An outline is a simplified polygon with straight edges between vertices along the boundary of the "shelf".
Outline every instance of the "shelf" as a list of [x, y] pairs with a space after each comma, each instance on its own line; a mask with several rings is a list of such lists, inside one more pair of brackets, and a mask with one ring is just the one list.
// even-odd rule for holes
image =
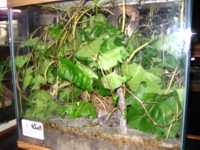
[[[163, 3], [178, 2], [180, 1], [178, 0], [141, 0], [141, 2], [140, 2], [137, 0], [126, 0], [126, 3], [134, 5], [138, 4], [142, 4], [140, 5], [144, 4], [148, 4]], [[122, 0], [116, 0], [117, 3], [122, 3]]]
[[37, 4], [45, 3], [54, 2], [58, 2], [62, 0], [7, 0], [7, 4], [9, 8], [17, 7], [30, 5]]
[[21, 149], [30, 150], [51, 150], [51, 149], [43, 147], [33, 144], [22, 141], [18, 140], [20, 141], [17, 141], [17, 147]]
[[8, 122], [1, 124], [0, 125], [0, 133], [13, 127], [16, 126], [16, 119], [12, 119], [14, 120], [11, 120]]
[[187, 135], [187, 137], [188, 139], [200, 141], [200, 135], [192, 135], [191, 134]]
[[[28, 0], [8, 0], [7, 3], [8, 3], [8, 7], [10, 8], [24, 6], [36, 4], [48, 3], [53, 2], [60, 2], [64, 0], [32, 0], [26, 1]], [[164, 3], [179, 2], [179, 0], [142, 0], [140, 4], [138, 1], [139, 0], [128, 0], [125, 2], [129, 5], [144, 4], [151, 4], [160, 3], [158, 4]], [[116, 3], [118, 3], [120, 5], [122, 2], [122, 0], [117, 0]], [[80, 3], [78, 2], [80, 1], [74, 0], [70, 0], [73, 1]], [[111, 0], [107, 0], [108, 2]], [[69, 0], [68, 2], [70, 2]]]

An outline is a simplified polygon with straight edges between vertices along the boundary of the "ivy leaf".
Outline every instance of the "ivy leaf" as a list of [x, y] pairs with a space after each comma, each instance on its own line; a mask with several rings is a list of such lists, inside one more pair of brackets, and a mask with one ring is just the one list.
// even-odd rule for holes
[[32, 90], [35, 90], [40, 89], [41, 85], [44, 85], [46, 82], [43, 76], [41, 75], [35, 75], [32, 81]]
[[[165, 125], [170, 123], [174, 118], [177, 114], [177, 109], [176, 111], [178, 105], [176, 99], [178, 98], [175, 92], [173, 92], [166, 95], [150, 94], [152, 95], [147, 94], [144, 99], [142, 99], [147, 110], [149, 114], [157, 124], [161, 125]], [[127, 114], [128, 126], [131, 128], [135, 128], [148, 133], [155, 134], [161, 137], [166, 137], [167, 132], [169, 128], [169, 126], [161, 127], [155, 125], [146, 114], [144, 110], [138, 102], [138, 101], [133, 98], [132, 99], [132, 106], [127, 108]], [[169, 137], [175, 137], [177, 134], [179, 130], [180, 120], [178, 120], [172, 124], [173, 127], [169, 135]]]
[[78, 66], [70, 61], [70, 60], [62, 58], [63, 59], [60, 59], [58, 71], [59, 73], [59, 75], [62, 79], [71, 81], [73, 83], [78, 87], [84, 90], [86, 90], [91, 91], [93, 87], [93, 79], [88, 76], [88, 72], [87, 74], [82, 71]]
[[64, 57], [67, 52], [71, 52], [69, 51], [71, 50], [67, 44], [66, 44], [60, 48], [58, 52], [58, 57]]
[[113, 72], [109, 74], [102, 78], [102, 83], [105, 88], [112, 90], [114, 90], [122, 85], [126, 80], [126, 78], [119, 75], [115, 72]]
[[28, 68], [25, 72], [24, 78], [23, 81], [23, 89], [25, 89], [30, 85], [31, 85], [33, 77], [33, 69], [32, 68]]
[[110, 96], [111, 95], [110, 90], [105, 88], [102, 83], [100, 79], [96, 81], [95, 84], [95, 88], [98, 93], [102, 96]]
[[65, 107], [64, 112], [65, 113], [66, 113], [68, 117], [73, 118], [85, 117], [88, 118], [95, 118], [96, 116], [96, 111], [94, 106], [90, 103], [86, 101], [82, 101], [74, 103], [73, 103]]
[[37, 37], [33, 38], [29, 38], [22, 43], [21, 47], [35, 47], [39, 41], [39, 38]]
[[51, 84], [53, 84], [56, 80], [57, 75], [57, 71], [54, 67], [50, 67], [47, 72], [47, 82]]
[[45, 75], [46, 68], [47, 70], [50, 64], [52, 64], [52, 62], [54, 62], [49, 59], [45, 58], [45, 59], [40, 60], [40, 63], [38, 63], [38, 70], [37, 71], [41, 74]]
[[93, 16], [92, 15], [89, 19], [89, 25], [92, 29], [95, 25], [96, 27], [96, 24], [107, 24], [107, 19], [104, 15], [99, 13], [100, 14], [97, 14]]
[[97, 38], [91, 42], [87, 44], [81, 45], [78, 51], [75, 55], [78, 59], [83, 60], [95, 61], [96, 60], [100, 50], [101, 45], [103, 42], [103, 37], [101, 36]]
[[81, 90], [75, 87], [71, 86], [60, 90], [59, 94], [58, 95], [59, 98], [58, 99], [62, 102], [73, 102], [77, 99], [78, 99], [81, 93]]
[[125, 48], [123, 47], [118, 47], [114, 49], [101, 54], [99, 57], [98, 63], [100, 68], [104, 70], [108, 70], [115, 66], [119, 63], [123, 62], [123, 61], [128, 55], [128, 53], [127, 53]]
[[101, 46], [101, 52], [104, 53], [108, 51], [112, 50], [118, 47], [123, 46], [123, 37], [121, 36], [117, 36], [119, 35], [115, 36], [117, 35], [113, 36], [109, 36], [104, 39], [104, 41]]
[[45, 51], [47, 49], [48, 45], [48, 44], [42, 41], [37, 37], [33, 38], [29, 38], [24, 42], [22, 43], [21, 47], [32, 48], [36, 50], [43, 51]]
[[16, 65], [18, 68], [22, 68], [25, 64], [29, 62], [30, 58], [30, 55], [25, 55], [21, 56], [17, 56], [15, 61]]
[[101, 24], [96, 24], [92, 29], [91, 34], [90, 32], [90, 37], [91, 39], [95, 39], [95, 38], [100, 36], [104, 31], [105, 33], [105, 29], [103, 25]]
[[48, 30], [48, 32], [51, 37], [56, 40], [61, 36], [62, 30], [63, 28], [59, 25], [51, 25]]
[[131, 64], [126, 64], [122, 65], [122, 73], [127, 77], [128, 81], [127, 83], [131, 90], [133, 91], [137, 91], [141, 85], [141, 84], [145, 85], [146, 89], [149, 93], [154, 92], [152, 93], [157, 93], [161, 88], [161, 79], [157, 76], [147, 71], [140, 65], [133, 63]]
[[98, 77], [96, 73], [94, 72], [88, 67], [84, 65], [79, 62], [77, 62], [77, 66], [78, 66], [80, 70], [82, 70], [84, 74], [85, 74], [89, 77], [91, 78], [98, 79]]

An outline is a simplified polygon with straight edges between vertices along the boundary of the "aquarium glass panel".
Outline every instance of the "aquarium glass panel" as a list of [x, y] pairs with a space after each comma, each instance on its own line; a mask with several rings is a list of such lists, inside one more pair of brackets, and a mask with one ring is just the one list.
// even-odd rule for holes
[[185, 76], [186, 60], [191, 33], [185, 29], [185, 13], [186, 4], [181, 0], [137, 0], [115, 1], [95, 0], [93, 1], [72, 1], [35, 5], [21, 8], [21, 13], [18, 17], [18, 32], [21, 36], [15, 45], [17, 74], [17, 86], [21, 117], [42, 122], [57, 122], [65, 120], [65, 127], [77, 127], [82, 128], [90, 126], [98, 126], [108, 128], [118, 128], [122, 134], [128, 134], [134, 129], [142, 133], [153, 136], [159, 139], [179, 139], [181, 135], [181, 129], [183, 109], [185, 97]]

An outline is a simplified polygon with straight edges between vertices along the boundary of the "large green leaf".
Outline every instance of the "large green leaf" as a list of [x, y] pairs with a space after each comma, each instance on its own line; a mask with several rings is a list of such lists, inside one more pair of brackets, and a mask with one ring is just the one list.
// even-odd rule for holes
[[46, 82], [45, 78], [41, 75], [40, 74], [36, 74], [33, 78], [32, 81], [32, 90], [36, 90], [40, 89], [40, 87], [46, 83]]
[[[178, 105], [177, 101], [177, 97], [178, 98], [175, 92], [165, 95], [161, 95], [155, 94], [151, 95], [147, 94], [143, 100], [145, 106], [149, 114], [153, 119], [159, 126], [156, 126], [146, 114], [146, 113], [142, 107], [136, 99], [132, 98], [132, 106], [127, 108], [127, 114], [128, 126], [131, 128], [135, 128], [145, 132], [155, 134], [161, 137], [166, 137], [169, 126], [163, 126], [162, 128], [162, 125], [167, 125], [171, 123], [180, 112], [180, 109], [178, 113], [177, 110]], [[174, 137], [178, 134], [180, 126], [180, 120], [176, 120], [178, 121], [172, 123], [172, 129], [170, 133], [169, 132], [169, 137]]]
[[101, 45], [103, 42], [103, 37], [101, 36], [97, 38], [96, 39], [89, 43], [87, 43], [83, 45], [81, 45], [78, 51], [75, 55], [78, 59], [85, 60], [94, 61], [96, 60], [100, 50]]
[[118, 36], [109, 36], [104, 39], [104, 41], [101, 46], [101, 52], [104, 53], [108, 51], [112, 50], [116, 48], [124, 45], [123, 42], [123, 37], [121, 36], [116, 35]]
[[96, 116], [96, 111], [94, 106], [90, 103], [86, 101], [79, 101], [81, 102], [76, 102], [68, 105], [63, 109], [63, 113], [67, 115], [68, 117], [73, 118], [85, 117], [88, 118], [95, 118]]
[[97, 74], [88, 67], [84, 65], [79, 62], [76, 63], [80, 70], [84, 72], [83, 73], [87, 75], [87, 76], [91, 78], [98, 79], [98, 78]]
[[127, 53], [125, 48], [123, 47], [118, 47], [114, 49], [101, 54], [99, 57], [98, 62], [98, 66], [99, 64], [100, 69], [107, 70], [108, 70], [117, 65], [118, 63], [122, 63], [124, 59], [128, 56], [128, 53]]
[[83, 71], [75, 64], [70, 61], [70, 60], [62, 58], [63, 59], [60, 59], [58, 71], [59, 73], [59, 75], [62, 79], [71, 81], [73, 83], [78, 87], [84, 90], [86, 90], [91, 91], [93, 87], [93, 79], [89, 76], [87, 75], [90, 73], [87, 73], [87, 74]]
[[22, 68], [25, 64], [29, 62], [30, 58], [30, 55], [24, 55], [20, 56], [17, 56], [15, 61], [16, 65], [18, 68]]
[[122, 85], [126, 80], [126, 78], [119, 75], [115, 72], [113, 72], [109, 74], [102, 78], [102, 83], [105, 88], [112, 90], [114, 90]]
[[99, 13], [100, 14], [97, 14], [93, 16], [92, 15], [89, 19], [89, 24], [90, 28], [93, 28], [95, 26], [97, 26], [95, 25], [100, 23], [101, 24], [107, 24], [107, 19], [104, 15]]
[[146, 87], [146, 91], [150, 93], [157, 93], [161, 88], [161, 79], [157, 76], [147, 71], [140, 65], [133, 63], [131, 64], [123, 64], [121, 68], [122, 68], [122, 73], [127, 77], [128, 81], [127, 83], [128, 85], [132, 91], [137, 91], [141, 85], [144, 85]]

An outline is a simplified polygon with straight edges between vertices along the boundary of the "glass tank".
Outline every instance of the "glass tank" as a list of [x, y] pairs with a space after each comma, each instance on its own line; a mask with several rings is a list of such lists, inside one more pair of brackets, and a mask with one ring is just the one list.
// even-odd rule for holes
[[[4, 125], [9, 121], [15, 118], [14, 107], [14, 103], [12, 89], [12, 81], [11, 83], [12, 75], [12, 71], [9, 65], [10, 57], [9, 58], [10, 52], [9, 54], [8, 35], [8, 23], [7, 10], [0, 5], [0, 132], [2, 132], [6, 130], [7, 128], [8, 127]], [[17, 25], [15, 21], [13, 21], [14, 28], [16, 28]]]
[[189, 26], [189, 21], [187, 10], [189, 4], [182, 0], [120, 0], [122, 1], [96, 0], [91, 1], [83, 0], [81, 1], [72, 1], [51, 3], [35, 5], [20, 8], [21, 11], [18, 17], [18, 30], [16, 30], [21, 36], [18, 40], [14, 40], [16, 72], [16, 87], [18, 95], [18, 99], [20, 119], [25, 118], [30, 120], [34, 120], [49, 124], [53, 122], [66, 128], [71, 127], [79, 128], [92, 127], [99, 127], [111, 130], [118, 129], [121, 135], [128, 135], [133, 130], [143, 134], [152, 136], [159, 140], [172, 139], [176, 141], [181, 139], [184, 116], [185, 105], [187, 97], [187, 80], [189, 47], [191, 34]]

